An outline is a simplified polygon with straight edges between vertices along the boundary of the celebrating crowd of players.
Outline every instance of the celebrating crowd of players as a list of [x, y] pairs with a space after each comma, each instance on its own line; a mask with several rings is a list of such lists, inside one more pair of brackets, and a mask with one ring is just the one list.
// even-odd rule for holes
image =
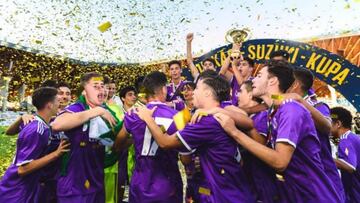
[[[193, 63], [191, 52], [192, 33], [187, 35], [187, 59], [194, 81], [183, 81], [181, 75], [181, 62], [172, 60], [169, 64], [170, 83], [164, 73], [156, 71], [138, 79], [135, 85], [123, 88], [120, 92], [120, 97], [116, 96], [116, 84], [108, 78], [94, 72], [83, 75], [81, 79], [81, 93], [75, 103], [71, 103], [71, 91], [66, 83], [47, 82], [33, 92], [32, 103], [38, 109], [34, 115], [23, 115], [10, 126], [6, 133], [12, 135], [19, 133], [14, 160], [0, 181], [0, 202], [122, 202], [125, 188], [129, 185], [129, 202], [141, 203], [148, 202], [178, 203], [185, 202], [214, 202], [218, 203], [235, 202], [360, 202], [360, 137], [351, 132], [352, 114], [343, 107], [329, 108], [325, 103], [317, 101], [316, 96], [312, 90], [313, 76], [309, 70], [292, 66], [287, 62], [289, 55], [286, 51], [275, 51], [270, 59], [254, 76], [254, 61], [246, 57], [228, 57], [218, 71], [212, 58], [203, 61], [204, 72], [200, 73]], [[103, 131], [113, 137], [113, 145], [105, 145], [92, 135]], [[182, 180], [179, 165], [185, 166], [186, 184]], [[331, 145], [333, 141], [338, 147], [334, 157]], [[241, 45], [233, 44], [232, 52], [239, 51]], [[190, 121], [185, 123], [187, 114], [191, 115]], [[183, 195], [183, 184], [187, 188]]]

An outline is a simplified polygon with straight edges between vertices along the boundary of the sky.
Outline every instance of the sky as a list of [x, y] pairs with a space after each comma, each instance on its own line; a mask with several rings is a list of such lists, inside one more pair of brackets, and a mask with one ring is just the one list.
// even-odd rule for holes
[[[186, 52], [186, 46], [185, 35], [190, 32], [194, 32], [193, 49], [195, 55], [200, 55], [226, 44], [224, 37], [228, 30], [234, 28], [249, 28], [251, 32], [251, 39], [272, 38], [278, 38], [295, 40], [314, 39], [343, 35], [360, 34], [360, 0], [320, 0], [316, 1], [304, 0], [299, 1], [277, 0], [256, 0], [252, 1], [214, 0], [150, 0], [144, 1], [134, 0], [5, 0], [0, 0], [0, 43], [8, 42], [41, 51], [88, 62], [113, 63], [149, 63], [164, 60], [183, 58]], [[108, 20], [112, 25], [106, 32], [100, 32], [97, 27]]]

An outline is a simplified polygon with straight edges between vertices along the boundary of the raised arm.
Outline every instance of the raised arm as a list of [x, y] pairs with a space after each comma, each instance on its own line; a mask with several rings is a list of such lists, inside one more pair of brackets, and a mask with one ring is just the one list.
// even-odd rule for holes
[[[228, 69], [231, 64], [230, 54], [225, 60], [220, 70], [219, 75], [223, 75], [228, 81], [231, 81], [233, 77], [233, 75]], [[235, 50], [235, 52], [240, 50], [241, 45], [239, 44], [235, 44], [235, 42], [232, 46], [232, 51], [234, 52]]]
[[192, 49], [192, 43], [193, 37], [193, 33], [188, 33], [186, 37], [187, 47], [187, 63], [193, 77], [195, 80], [198, 77], [199, 73], [199, 72], [193, 62]]

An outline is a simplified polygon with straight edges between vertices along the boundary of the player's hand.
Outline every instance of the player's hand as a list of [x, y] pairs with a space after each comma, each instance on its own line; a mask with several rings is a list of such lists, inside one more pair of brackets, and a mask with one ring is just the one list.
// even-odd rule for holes
[[157, 108], [157, 106], [156, 106], [151, 109], [149, 109], [145, 106], [141, 106], [143, 107], [139, 107], [133, 112], [138, 115], [140, 119], [144, 120], [144, 121], [149, 118], [152, 118], [152, 116], [154, 112]]
[[34, 116], [34, 115], [25, 114], [21, 116], [22, 121], [24, 125], [26, 125], [32, 121], [33, 121], [35, 117]]
[[56, 151], [55, 152], [56, 157], [59, 157], [65, 153], [70, 151], [69, 146], [70, 148], [70, 143], [66, 140], [62, 139], [60, 142], [60, 143]]
[[239, 51], [242, 45], [242, 43], [233, 43], [232, 46], [232, 50], [235, 51]]
[[194, 124], [200, 121], [203, 116], [212, 115], [216, 114], [217, 113], [221, 112], [222, 109], [217, 107], [218, 108], [214, 108], [207, 110], [201, 109], [197, 109], [193, 115], [190, 121], [191, 124]]
[[214, 116], [214, 117], [226, 132], [230, 135], [236, 131], [237, 131], [234, 120], [233, 120], [228, 116], [224, 114], [220, 113], [216, 113]]
[[186, 37], [186, 41], [189, 43], [191, 43], [193, 39], [193, 33], [188, 33]]
[[112, 114], [107, 110], [103, 108], [102, 108], [103, 110], [101, 116], [102, 118], [109, 122], [110, 126], [113, 127], [115, 126], [117, 122]]

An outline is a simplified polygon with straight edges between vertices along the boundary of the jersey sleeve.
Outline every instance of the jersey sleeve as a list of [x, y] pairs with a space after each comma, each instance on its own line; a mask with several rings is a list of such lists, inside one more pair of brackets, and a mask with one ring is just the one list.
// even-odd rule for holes
[[16, 156], [16, 161], [15, 165], [17, 166], [21, 166], [29, 163], [34, 160], [39, 159], [43, 152], [43, 144], [46, 138], [45, 139], [44, 135], [40, 133], [46, 131], [45, 127], [39, 124], [35, 124], [39, 122], [33, 122], [35, 123], [31, 125], [24, 129], [26, 131], [20, 134], [18, 139], [19, 139], [20, 144], [18, 146]]
[[340, 141], [338, 149], [338, 159], [342, 162], [349, 166], [353, 169], [356, 170], [357, 166], [357, 160], [358, 158], [356, 152], [349, 141], [345, 139]]
[[262, 112], [259, 116], [254, 122], [254, 128], [257, 130], [259, 134], [265, 137], [267, 136], [268, 129], [267, 122], [267, 112]]
[[[288, 102], [290, 103], [286, 103], [279, 107], [281, 112], [278, 118], [277, 137], [276, 142], [283, 142], [289, 144], [295, 148], [296, 148], [297, 145], [299, 141], [299, 139], [301, 135], [301, 129], [305, 122], [309, 122], [309, 120], [305, 121], [303, 120], [306, 118], [306, 114], [305, 109], [298, 104], [294, 102]], [[311, 120], [311, 117], [307, 118]]]
[[213, 130], [212, 123], [208, 123], [202, 118], [203, 119], [199, 122], [194, 124], [187, 124], [183, 130], [177, 132], [176, 135], [178, 138], [186, 148], [189, 151], [194, 151], [195, 149], [207, 144], [208, 143], [212, 140], [214, 139], [210, 136], [214, 134]]

